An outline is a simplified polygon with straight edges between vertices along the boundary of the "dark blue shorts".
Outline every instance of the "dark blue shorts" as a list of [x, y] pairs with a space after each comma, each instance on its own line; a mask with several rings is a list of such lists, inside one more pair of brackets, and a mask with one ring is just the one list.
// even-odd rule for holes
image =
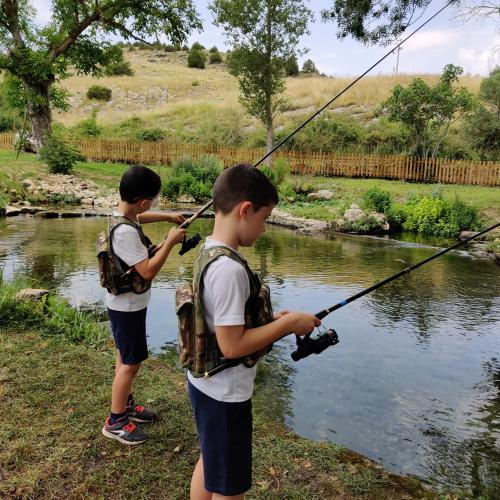
[[147, 359], [148, 353], [146, 335], [146, 317], [147, 307], [139, 311], [127, 312], [112, 310], [108, 308], [108, 314], [115, 343], [115, 345], [119, 352], [123, 363], [127, 365], [133, 365], [138, 364]]
[[251, 399], [244, 402], [227, 403], [215, 400], [201, 392], [190, 383], [188, 383], [189, 395], [195, 416], [196, 424], [199, 436], [204, 469], [205, 490], [227, 496], [243, 494], [252, 487], [252, 404]]

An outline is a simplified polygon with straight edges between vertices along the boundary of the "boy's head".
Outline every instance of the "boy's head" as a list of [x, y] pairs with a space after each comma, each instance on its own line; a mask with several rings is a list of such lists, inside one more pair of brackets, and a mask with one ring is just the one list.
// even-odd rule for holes
[[153, 171], [145, 166], [133, 165], [126, 170], [122, 176], [120, 183], [119, 189], [121, 200], [129, 204], [135, 204], [140, 212], [150, 209], [153, 201], [160, 194], [161, 184], [161, 178]]
[[251, 246], [264, 230], [265, 221], [279, 200], [276, 188], [261, 171], [249, 164], [239, 164], [225, 170], [216, 180], [213, 191], [213, 201], [216, 217], [233, 217], [238, 235], [240, 244], [244, 246]]

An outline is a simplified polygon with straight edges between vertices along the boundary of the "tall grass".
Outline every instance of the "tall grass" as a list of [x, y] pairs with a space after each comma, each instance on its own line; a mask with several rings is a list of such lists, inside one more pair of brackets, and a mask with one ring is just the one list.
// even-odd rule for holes
[[15, 296], [21, 289], [29, 287], [29, 283], [21, 279], [17, 279], [12, 282], [6, 282], [0, 274], [0, 328], [9, 329], [36, 330], [44, 335], [75, 343], [82, 342], [93, 347], [100, 347], [109, 337], [109, 333], [104, 325], [99, 324], [91, 314], [71, 307], [67, 301], [54, 295], [47, 296], [38, 302], [27, 300], [20, 300]]

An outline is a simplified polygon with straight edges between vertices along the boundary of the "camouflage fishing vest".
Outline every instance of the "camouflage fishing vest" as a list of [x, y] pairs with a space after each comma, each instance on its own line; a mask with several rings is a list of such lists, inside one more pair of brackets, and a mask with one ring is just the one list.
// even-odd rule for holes
[[194, 377], [210, 377], [227, 368], [242, 364], [249, 368], [254, 366], [260, 358], [271, 350], [271, 345], [253, 354], [237, 359], [229, 359], [224, 357], [218, 345], [215, 333], [210, 332], [205, 319], [205, 315], [202, 303], [203, 279], [203, 274], [206, 268], [214, 261], [221, 256], [226, 256], [241, 264], [245, 269], [248, 275], [251, 289], [250, 296], [245, 305], [245, 328], [253, 328], [267, 324], [273, 321], [273, 315], [269, 287], [261, 285], [259, 277], [251, 271], [247, 263], [239, 254], [225, 246], [218, 246], [207, 249], [202, 248], [194, 266], [194, 274], [192, 282], [187, 282], [178, 287], [176, 293], [176, 312], [178, 316], [179, 336], [179, 354], [182, 367], [188, 368]]
[[142, 243], [148, 250], [148, 255], [151, 259], [155, 247], [144, 233], [140, 225], [128, 218], [123, 216], [115, 216], [113, 215], [109, 218], [107, 231], [102, 231], [98, 236], [96, 242], [96, 248], [99, 267], [99, 274], [101, 286], [106, 288], [111, 294], [116, 295], [132, 292], [139, 294], [145, 293], [151, 286], [151, 281], [145, 279], [133, 269], [129, 271], [129, 266], [114, 254], [112, 244], [112, 235], [115, 229], [121, 224], [125, 224], [132, 227], [138, 231]]

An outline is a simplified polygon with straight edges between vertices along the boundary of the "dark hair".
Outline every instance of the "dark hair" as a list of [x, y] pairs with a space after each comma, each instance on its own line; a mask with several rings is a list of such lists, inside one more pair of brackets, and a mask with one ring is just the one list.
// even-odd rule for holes
[[227, 169], [218, 177], [214, 185], [213, 194], [213, 202], [215, 211], [227, 214], [232, 211], [237, 204], [243, 201], [250, 201], [253, 205], [254, 210], [256, 211], [265, 206], [278, 203], [278, 194], [275, 187], [266, 176], [261, 171], [249, 164], [238, 164]]
[[153, 171], [146, 167], [138, 165], [133, 165], [126, 170], [122, 176], [119, 188], [121, 199], [126, 202], [130, 203], [134, 203], [141, 199], [148, 198], [154, 198], [159, 194], [161, 187], [161, 178]]

